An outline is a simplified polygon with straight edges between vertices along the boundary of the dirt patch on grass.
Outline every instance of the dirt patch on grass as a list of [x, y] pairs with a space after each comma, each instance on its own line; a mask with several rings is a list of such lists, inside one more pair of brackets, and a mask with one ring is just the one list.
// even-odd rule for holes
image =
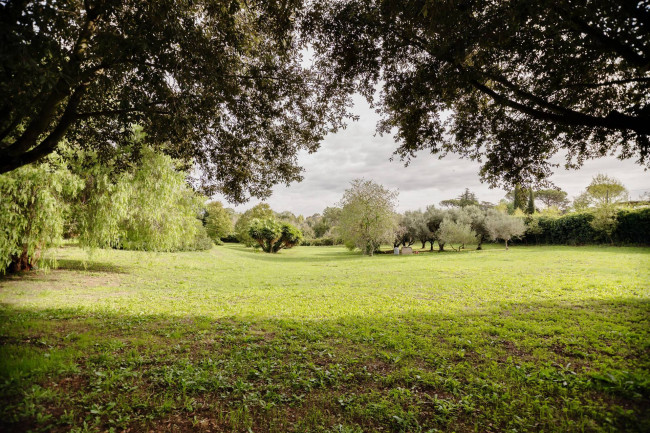
[[37, 293], [47, 290], [56, 290], [76, 288], [115, 287], [120, 285], [122, 278], [117, 274], [105, 272], [72, 272], [62, 269], [55, 269], [46, 271], [36, 271], [32, 273], [24, 273], [20, 275], [11, 275], [4, 278], [0, 279], [0, 290], [9, 288], [22, 291], [26, 293]]

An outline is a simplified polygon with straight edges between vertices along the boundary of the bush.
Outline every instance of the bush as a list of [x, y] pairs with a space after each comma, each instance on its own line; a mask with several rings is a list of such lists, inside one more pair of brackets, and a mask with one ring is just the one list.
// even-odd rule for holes
[[[527, 229], [524, 242], [540, 244], [575, 245], [595, 244], [609, 242], [607, 233], [594, 229], [594, 212], [580, 212], [557, 217], [547, 216], [534, 216], [527, 221]], [[650, 245], [650, 208], [641, 208], [639, 209], [621, 209], [616, 212], [616, 225], [611, 234], [612, 240], [618, 244], [637, 244]]]
[[226, 236], [221, 238], [220, 240], [224, 243], [239, 243], [239, 240], [235, 234], [230, 234]]
[[613, 234], [614, 241], [621, 244], [637, 244], [650, 245], [650, 207], [631, 210], [627, 209], [619, 210], [617, 217], [618, 224]]
[[306, 239], [301, 242], [301, 245], [306, 246], [326, 246], [343, 245], [343, 240], [332, 237], [325, 237], [323, 238], [312, 238]]
[[303, 237], [301, 231], [289, 223], [282, 223], [272, 218], [256, 219], [252, 220], [249, 229], [249, 235], [266, 253], [276, 253], [282, 248], [288, 249], [300, 244]]

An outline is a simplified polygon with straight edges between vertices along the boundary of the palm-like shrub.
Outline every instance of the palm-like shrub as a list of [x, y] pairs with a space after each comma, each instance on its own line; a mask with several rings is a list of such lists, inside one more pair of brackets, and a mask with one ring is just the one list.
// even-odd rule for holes
[[254, 219], [250, 224], [248, 233], [251, 238], [261, 247], [264, 252], [271, 253], [276, 253], [281, 249], [286, 249], [291, 248], [299, 244], [303, 237], [301, 231], [292, 225], [287, 223], [281, 223], [272, 218], [266, 218], [264, 219]]

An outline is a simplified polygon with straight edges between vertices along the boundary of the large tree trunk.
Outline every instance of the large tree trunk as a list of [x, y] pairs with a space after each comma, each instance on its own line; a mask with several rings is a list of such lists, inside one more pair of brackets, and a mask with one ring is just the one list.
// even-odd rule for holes
[[12, 261], [8, 268], [10, 273], [28, 271], [33, 269], [33, 265], [28, 255], [26, 249], [19, 255], [14, 255], [11, 257]]
[[482, 250], [483, 237], [481, 234], [478, 238], [478, 244], [476, 250]]
[[505, 240], [505, 249], [508, 250], [508, 240]]

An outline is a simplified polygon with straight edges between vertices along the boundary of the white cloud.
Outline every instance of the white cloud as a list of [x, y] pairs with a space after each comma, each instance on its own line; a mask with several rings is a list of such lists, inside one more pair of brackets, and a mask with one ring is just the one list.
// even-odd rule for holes
[[[288, 210], [296, 214], [310, 215], [336, 203], [352, 179], [359, 178], [371, 179], [389, 188], [399, 190], [399, 211], [422, 208], [430, 204], [437, 204], [442, 200], [458, 196], [466, 187], [476, 193], [480, 200], [498, 202], [505, 194], [504, 190], [490, 188], [479, 180], [479, 163], [449, 155], [443, 159], [422, 151], [406, 168], [399, 158], [389, 161], [397, 146], [392, 137], [375, 135], [375, 128], [378, 116], [361, 97], [355, 100], [355, 111], [360, 117], [359, 121], [350, 123], [346, 129], [326, 137], [319, 150], [314, 154], [302, 153], [299, 158], [300, 165], [304, 168], [304, 181], [288, 186], [276, 186], [272, 196], [266, 201], [276, 211]], [[581, 193], [596, 173], [605, 173], [622, 181], [630, 191], [633, 198], [650, 189], [650, 174], [632, 160], [620, 161], [612, 156], [586, 162], [580, 170], [567, 171], [561, 168], [556, 169], [550, 180], [573, 196]], [[261, 201], [252, 200], [246, 204], [234, 207], [239, 211], [248, 209]], [[214, 197], [224, 201], [222, 197]]]

